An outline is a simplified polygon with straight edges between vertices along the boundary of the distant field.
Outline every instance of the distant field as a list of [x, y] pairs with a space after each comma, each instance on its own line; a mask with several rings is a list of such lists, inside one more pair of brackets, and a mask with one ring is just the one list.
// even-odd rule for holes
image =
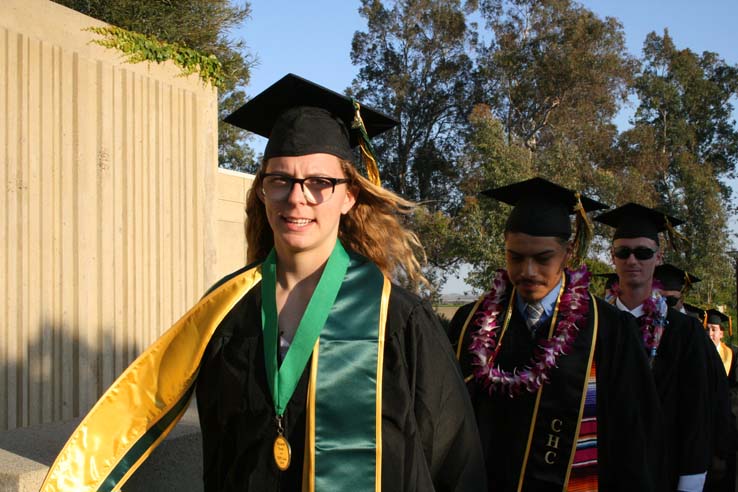
[[440, 306], [434, 306], [434, 309], [439, 316], [442, 316], [450, 320], [453, 316], [459, 307], [461, 307], [460, 305], [456, 305], [452, 306], [448, 305], [442, 305]]

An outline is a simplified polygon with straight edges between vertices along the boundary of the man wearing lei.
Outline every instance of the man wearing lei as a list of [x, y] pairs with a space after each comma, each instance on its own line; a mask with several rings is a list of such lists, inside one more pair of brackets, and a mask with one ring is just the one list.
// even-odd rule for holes
[[[588, 293], [590, 274], [584, 266], [573, 269], [564, 268], [571, 259], [576, 264], [583, 257], [591, 227], [585, 213], [604, 205], [540, 178], [536, 178], [483, 193], [514, 207], [506, 223], [504, 240], [507, 270], [499, 270], [491, 282], [491, 290], [474, 303], [459, 308], [449, 328], [472, 399], [482, 442], [490, 491], [538, 491], [655, 490], [659, 464], [660, 440], [657, 416], [658, 399], [636, 331], [634, 319]], [[578, 218], [573, 242], [570, 217], [574, 212]]]
[[622, 311], [630, 313], [638, 320], [644, 348], [647, 353], [661, 404], [664, 449], [662, 474], [659, 490], [670, 491], [702, 491], [712, 446], [713, 413], [710, 407], [714, 394], [710, 386], [708, 353], [705, 349], [705, 336], [696, 320], [667, 306], [667, 299], [661, 295], [660, 284], [654, 285], [654, 273], [656, 266], [662, 263], [663, 255], [660, 250], [658, 233], [668, 230], [673, 241], [673, 227], [679, 225], [682, 221], [638, 204], [629, 203], [598, 216], [596, 220], [615, 228], [612, 246], [612, 259], [620, 282], [612, 287], [614, 294], [611, 302]]

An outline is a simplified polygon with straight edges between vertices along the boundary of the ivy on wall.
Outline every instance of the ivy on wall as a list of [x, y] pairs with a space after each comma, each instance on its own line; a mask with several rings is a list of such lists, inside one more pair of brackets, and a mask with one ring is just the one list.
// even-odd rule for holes
[[117, 49], [126, 55], [126, 61], [130, 63], [138, 63], [146, 61], [160, 63], [170, 60], [176, 64], [181, 70], [181, 75], [186, 76], [196, 72], [202, 80], [217, 87], [222, 87], [224, 80], [222, 65], [214, 55], [206, 55], [195, 50], [175, 44], [161, 41], [154, 37], [113, 26], [87, 28], [86, 30], [99, 35], [103, 38], [91, 41], [103, 47]]

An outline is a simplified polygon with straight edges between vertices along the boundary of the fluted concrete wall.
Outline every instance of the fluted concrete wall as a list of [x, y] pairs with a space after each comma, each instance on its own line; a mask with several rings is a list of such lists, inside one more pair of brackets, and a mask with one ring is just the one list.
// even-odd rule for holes
[[251, 187], [254, 177], [253, 175], [223, 169], [219, 169], [216, 182], [217, 198], [214, 212], [217, 243], [214, 270], [216, 277], [220, 278], [246, 265], [247, 261], [247, 251], [245, 237], [245, 204], [247, 194]]
[[46, 0], [1, 0], [0, 5], [0, 255], [0, 429], [64, 420], [83, 414], [130, 361], [193, 304], [215, 279], [215, 185], [217, 169], [217, 93], [194, 76], [182, 78], [174, 65], [126, 64], [119, 53], [88, 43], [96, 36], [82, 29], [103, 24]]

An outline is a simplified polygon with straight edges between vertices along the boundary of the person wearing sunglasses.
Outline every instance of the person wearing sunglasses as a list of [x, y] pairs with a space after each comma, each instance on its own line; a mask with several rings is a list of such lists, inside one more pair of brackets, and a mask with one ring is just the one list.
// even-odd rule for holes
[[[484, 450], [490, 491], [501, 492], [530, 491], [651, 491], [656, 489], [660, 451], [657, 420], [658, 399], [632, 318], [589, 293], [590, 274], [582, 263], [591, 229], [586, 213], [606, 206], [540, 177], [482, 192], [487, 196], [514, 206], [507, 219], [504, 232], [506, 270], [498, 270], [490, 282], [491, 288], [478, 301], [459, 308], [448, 327], [473, 401]], [[572, 228], [571, 215], [576, 214], [576, 226]]]
[[667, 300], [658, 289], [654, 289], [654, 273], [657, 266], [663, 262], [663, 254], [660, 248], [659, 233], [666, 231], [673, 237], [673, 227], [678, 226], [682, 221], [647, 207], [633, 203], [628, 203], [595, 217], [597, 221], [615, 228], [612, 244], [611, 257], [620, 282], [613, 286], [613, 304], [621, 310], [632, 314], [638, 321], [639, 329], [661, 402], [662, 422], [665, 440], [663, 473], [659, 490], [668, 491], [701, 491], [704, 485], [712, 443], [712, 423], [711, 394], [704, 334], [696, 320], [683, 314], [667, 305]]

